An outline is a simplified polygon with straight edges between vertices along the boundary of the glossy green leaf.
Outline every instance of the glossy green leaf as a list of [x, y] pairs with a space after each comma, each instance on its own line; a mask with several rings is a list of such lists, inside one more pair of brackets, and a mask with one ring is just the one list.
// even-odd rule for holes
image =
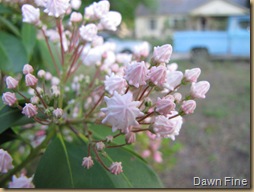
[[1, 16], [0, 17], [0, 23], [1, 25], [6, 27], [8, 29], [14, 34], [17, 36], [20, 36], [20, 34], [19, 30], [13, 23], [9, 21], [5, 18]]
[[5, 107], [1, 109], [0, 114], [0, 133], [4, 132], [4, 131], [10, 127], [17, 121], [23, 117], [23, 116], [20, 110], [16, 108], [12, 108], [8, 106], [5, 106]]
[[27, 55], [27, 54], [21, 40], [12, 35], [8, 34], [4, 32], [0, 32], [0, 47], [1, 47], [0, 51], [0, 55], [4, 55], [7, 56], [8, 59], [5, 58], [6, 61], [4, 62], [8, 62], [8, 63], [2, 66], [1, 64], [1, 67], [3, 67], [2, 70], [7, 71], [19, 72], [22, 71], [23, 65], [27, 63], [28, 62]]
[[[50, 54], [49, 50], [45, 41], [43, 40], [38, 40], [37, 43], [38, 46], [40, 51], [40, 55], [43, 63], [46, 68], [54, 74], [56, 73], [56, 72], [53, 61]], [[60, 60], [59, 55], [59, 53], [57, 51], [57, 47], [52, 43], [50, 43], [51, 50], [55, 60], [59, 67]]]
[[6, 51], [0, 41], [0, 59], [1, 57], [0, 62], [0, 70], [6, 71], [9, 67], [8, 64], [9, 66], [10, 61], [9, 59]]
[[[94, 159], [94, 166], [88, 170], [82, 167], [81, 165], [83, 157], [87, 155], [87, 144], [75, 142], [66, 144], [60, 136], [57, 136], [48, 147], [39, 164], [36, 171], [33, 182], [37, 188], [161, 188], [162, 185], [156, 174], [152, 171], [150, 167], [137, 157], [128, 151], [122, 148], [109, 149], [107, 152], [114, 161], [121, 161], [122, 163], [124, 172], [119, 175], [113, 175], [106, 170]], [[109, 166], [111, 163], [105, 156], [102, 160]]]
[[34, 25], [27, 23], [22, 23], [22, 27], [21, 31], [22, 41], [27, 53], [29, 58], [31, 58], [36, 41], [36, 29]]

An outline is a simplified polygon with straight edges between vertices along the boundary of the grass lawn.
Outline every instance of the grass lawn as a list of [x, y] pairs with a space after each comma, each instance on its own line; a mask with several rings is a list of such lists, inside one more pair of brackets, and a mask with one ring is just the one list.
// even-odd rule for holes
[[[201, 68], [202, 72], [199, 80], [207, 80], [212, 84], [205, 100], [197, 100], [197, 108], [194, 114], [189, 116], [185, 117], [185, 121], [178, 137], [176, 137], [176, 141], [180, 143], [181, 147], [176, 153], [169, 155], [165, 153], [163, 155], [164, 160], [163, 169], [159, 169], [161, 177], [166, 187], [173, 188], [189, 188], [193, 187], [193, 177], [221, 179], [225, 177], [232, 177], [241, 179], [245, 178], [250, 182], [250, 63], [247, 61], [215, 61], [211, 62], [207, 61], [196, 65], [188, 61], [177, 61], [180, 70], [196, 67]], [[174, 145], [174, 142], [168, 140], [168, 146]], [[172, 164], [172, 158], [175, 159], [173, 167]]]

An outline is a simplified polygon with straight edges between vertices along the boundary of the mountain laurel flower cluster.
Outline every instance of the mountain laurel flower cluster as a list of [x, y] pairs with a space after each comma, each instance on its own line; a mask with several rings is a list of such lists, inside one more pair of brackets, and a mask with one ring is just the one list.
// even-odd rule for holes
[[[124, 172], [125, 168], [120, 156], [115, 159], [108, 158], [108, 151], [120, 147], [137, 143], [140, 133], [149, 138], [150, 142], [142, 156], [147, 157], [152, 155], [156, 162], [162, 162], [162, 155], [159, 151], [161, 139], [168, 138], [175, 140], [182, 130], [185, 115], [193, 114], [197, 106], [198, 100], [205, 98], [210, 86], [209, 81], [198, 81], [201, 74], [201, 68], [188, 69], [183, 72], [179, 71], [177, 63], [169, 63], [173, 52], [173, 47], [169, 44], [158, 46], [150, 51], [148, 41], [135, 48], [135, 53], [117, 53], [115, 43], [105, 42], [99, 32], [106, 31], [116, 31], [122, 20], [121, 14], [115, 11], [110, 11], [110, 3], [106, 0], [95, 2], [84, 9], [84, 14], [77, 11], [81, 5], [81, 1], [75, 0], [36, 0], [34, 5], [25, 4], [21, 8], [24, 22], [34, 25], [38, 31], [38, 37], [45, 40], [52, 64], [50, 69], [43, 68], [35, 63], [24, 63], [23, 71], [18, 74], [5, 77], [7, 91], [2, 96], [3, 103], [9, 108], [18, 111], [29, 124], [24, 125], [24, 131], [34, 129], [35, 133], [24, 139], [25, 143], [31, 141], [30, 147], [32, 155], [28, 156], [27, 162], [36, 155], [41, 155], [43, 150], [50, 143], [54, 137], [60, 138], [61, 142], [71, 142], [78, 138], [86, 147], [79, 164], [81, 168], [92, 169], [94, 165], [99, 165], [114, 175], [118, 175]], [[14, 171], [8, 175], [8, 171], [13, 168], [11, 156], [4, 150], [0, 148], [0, 172], [6, 174], [4, 182], [10, 181], [9, 187], [33, 187], [32, 178], [27, 178], [23, 173], [19, 173], [20, 177], [15, 177], [21, 169], [15, 161]], [[101, 136], [97, 129], [102, 128], [110, 132], [110, 134]], [[48, 27], [44, 20], [48, 16], [52, 22]], [[183, 86], [185, 91], [181, 93]]]

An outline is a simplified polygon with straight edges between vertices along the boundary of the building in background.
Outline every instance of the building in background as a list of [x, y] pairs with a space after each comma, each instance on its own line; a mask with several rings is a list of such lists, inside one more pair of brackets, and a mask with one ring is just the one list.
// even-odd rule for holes
[[137, 38], [150, 37], [154, 37], [159, 38], [169, 36], [171, 36], [174, 31], [187, 30], [225, 30], [228, 16], [245, 15], [249, 14], [249, 0], [156, 0], [157, 6], [152, 10], [142, 5], [139, 6], [136, 11], [135, 26], [135, 35]]

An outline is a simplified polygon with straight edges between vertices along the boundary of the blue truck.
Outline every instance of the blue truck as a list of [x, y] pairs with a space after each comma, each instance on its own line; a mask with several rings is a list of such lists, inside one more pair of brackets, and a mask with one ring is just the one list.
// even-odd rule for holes
[[228, 18], [227, 29], [226, 31], [181, 31], [173, 33], [173, 38], [174, 52], [181, 53], [189, 53], [192, 58], [204, 57], [206, 58], [210, 56], [229, 57], [233, 58], [237, 57], [249, 59], [250, 57], [250, 16], [233, 16]]

